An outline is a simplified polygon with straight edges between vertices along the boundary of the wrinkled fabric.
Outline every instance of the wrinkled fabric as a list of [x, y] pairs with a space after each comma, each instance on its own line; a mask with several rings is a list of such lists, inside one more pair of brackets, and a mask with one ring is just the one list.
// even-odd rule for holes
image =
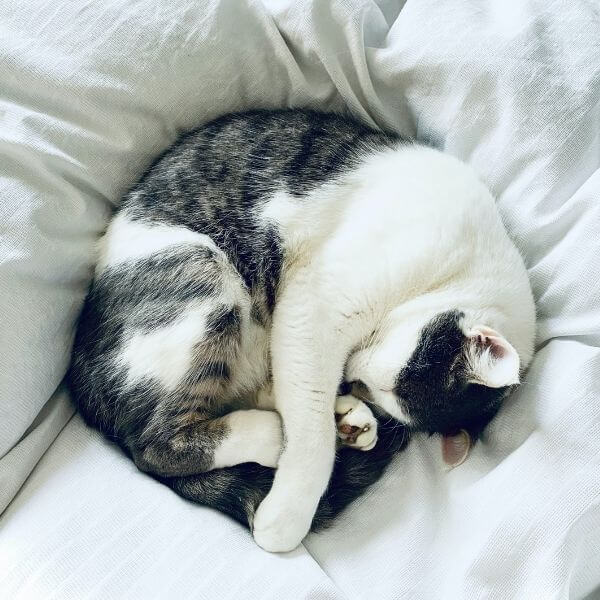
[[[600, 586], [600, 118], [600, 14], [596, 2], [547, 0], [517, 2], [408, 0], [239, 1], [81, 0], [0, 0], [0, 437], [0, 510], [9, 504], [0, 521], [0, 598], [376, 598], [559, 599], [591, 597]], [[184, 501], [134, 468], [133, 463], [75, 417], [63, 428], [72, 411], [62, 390], [48, 402], [66, 371], [75, 321], [91, 275], [93, 245], [122, 194], [178, 133], [223, 113], [248, 108], [285, 106], [350, 111], [369, 124], [419, 138], [471, 163], [495, 194], [501, 214], [527, 265], [538, 308], [537, 352], [528, 375], [465, 463], [449, 473], [442, 464], [439, 439], [417, 437], [366, 496], [352, 506], [329, 531], [310, 537], [290, 556], [270, 556], [255, 546], [249, 534], [224, 516]]]

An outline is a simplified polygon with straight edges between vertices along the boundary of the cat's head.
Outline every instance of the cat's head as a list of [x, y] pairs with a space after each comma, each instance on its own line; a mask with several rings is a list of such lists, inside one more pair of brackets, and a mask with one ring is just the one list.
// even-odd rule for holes
[[452, 436], [464, 429], [472, 440], [476, 440], [500, 408], [502, 400], [513, 385], [518, 384], [521, 365], [518, 353], [508, 340], [497, 331], [484, 324], [470, 322], [463, 311], [450, 310], [437, 314], [418, 326], [410, 322], [392, 323], [371, 342], [351, 356], [347, 368], [346, 376], [349, 381], [360, 381], [367, 387], [371, 401], [413, 430]]

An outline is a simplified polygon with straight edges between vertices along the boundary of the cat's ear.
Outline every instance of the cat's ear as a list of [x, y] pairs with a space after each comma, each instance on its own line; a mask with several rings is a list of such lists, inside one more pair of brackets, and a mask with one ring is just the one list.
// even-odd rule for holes
[[457, 467], [465, 461], [472, 446], [472, 442], [468, 433], [464, 430], [460, 430], [457, 434], [451, 435], [446, 435], [442, 436], [442, 457], [446, 465], [452, 468]]
[[468, 339], [467, 358], [470, 371], [469, 382], [482, 384], [488, 387], [495, 388], [518, 384], [519, 382], [520, 361], [517, 351], [499, 332], [489, 327], [481, 325], [477, 325], [468, 332]]

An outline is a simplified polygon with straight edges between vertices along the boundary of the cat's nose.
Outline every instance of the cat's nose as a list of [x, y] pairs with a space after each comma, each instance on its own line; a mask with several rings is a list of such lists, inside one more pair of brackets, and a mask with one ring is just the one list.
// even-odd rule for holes
[[350, 394], [352, 390], [352, 385], [351, 383], [346, 381], [342, 381], [338, 387], [337, 395], [340, 396], [344, 396]]

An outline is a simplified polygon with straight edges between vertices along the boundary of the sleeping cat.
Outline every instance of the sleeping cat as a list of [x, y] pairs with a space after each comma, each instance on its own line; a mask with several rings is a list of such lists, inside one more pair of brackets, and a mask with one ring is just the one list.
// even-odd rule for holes
[[[393, 454], [407, 442], [405, 432], [422, 431], [450, 436], [463, 429], [475, 440], [498, 410], [502, 399], [531, 359], [534, 333], [534, 305], [523, 261], [504, 230], [490, 193], [466, 165], [437, 151], [367, 127], [349, 118], [300, 109], [229, 114], [184, 136], [155, 163], [127, 195], [100, 242], [95, 277], [83, 309], [75, 341], [70, 380], [74, 396], [85, 420], [122, 446], [138, 466], [189, 499], [218, 508], [251, 527], [257, 544], [273, 552], [296, 548], [308, 531], [325, 524], [379, 476]], [[376, 415], [401, 424], [384, 427]]]

